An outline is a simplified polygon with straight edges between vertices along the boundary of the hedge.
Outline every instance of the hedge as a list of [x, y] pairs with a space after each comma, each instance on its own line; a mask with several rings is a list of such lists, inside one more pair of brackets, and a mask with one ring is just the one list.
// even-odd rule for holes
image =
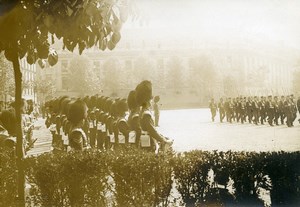
[[[300, 152], [234, 152], [202, 151], [198, 150], [181, 153], [157, 154], [133, 148], [123, 148], [116, 151], [103, 152], [92, 150], [74, 153], [46, 153], [37, 157], [30, 157], [25, 160], [26, 178], [31, 187], [27, 199], [28, 206], [170, 206], [175, 206], [172, 200], [174, 187], [180, 193], [182, 205], [189, 206], [268, 206], [266, 199], [261, 197], [261, 191], [270, 192], [272, 206], [300, 206]], [[0, 179], [1, 183], [0, 194], [0, 206], [14, 206], [14, 197], [16, 193], [16, 186], [15, 179], [16, 173], [14, 159], [0, 152]]]

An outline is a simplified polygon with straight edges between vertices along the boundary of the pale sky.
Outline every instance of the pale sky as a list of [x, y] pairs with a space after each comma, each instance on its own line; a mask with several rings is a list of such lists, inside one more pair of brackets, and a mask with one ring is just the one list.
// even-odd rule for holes
[[[146, 35], [151, 38], [192, 39], [204, 37], [209, 37], [211, 40], [218, 39], [222, 41], [239, 39], [264, 42], [267, 44], [277, 44], [282, 43], [286, 46], [296, 48], [300, 50], [300, 0], [151, 0], [136, 0], [136, 4], [139, 9], [141, 19], [146, 20], [146, 28], [150, 31]], [[140, 26], [135, 22], [129, 21], [124, 26], [124, 30]]]

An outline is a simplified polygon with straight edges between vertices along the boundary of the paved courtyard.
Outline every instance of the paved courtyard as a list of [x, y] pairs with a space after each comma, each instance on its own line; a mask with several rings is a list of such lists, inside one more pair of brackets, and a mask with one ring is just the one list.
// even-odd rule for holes
[[296, 151], [300, 150], [300, 125], [298, 121], [294, 122], [295, 127], [289, 128], [285, 125], [276, 126], [272, 127], [266, 124], [265, 125], [261, 125], [234, 123], [220, 123], [219, 120], [218, 113], [215, 122], [211, 122], [211, 117], [209, 109], [186, 109], [184, 110], [171, 110], [161, 111], [160, 124], [159, 131], [164, 135], [174, 139], [174, 149], [177, 151], [185, 151], [194, 149], [211, 150], [231, 150], [238, 151], [242, 150], [251, 151]]
[[[185, 109], [183, 110], [167, 110], [161, 111], [159, 132], [166, 136], [174, 139], [174, 149], [177, 151], [186, 151], [194, 149], [209, 150], [221, 150], [225, 151], [230, 150], [239, 151], [243, 150], [252, 151], [296, 151], [300, 150], [300, 125], [297, 120], [294, 123], [295, 127], [289, 128], [285, 125], [271, 127], [267, 124], [258, 126], [248, 123], [244, 124], [238, 123], [220, 123], [218, 116], [215, 122], [211, 122], [211, 117], [208, 109]], [[39, 119], [35, 124], [38, 130], [34, 130], [34, 138], [38, 138], [34, 148], [28, 152], [28, 155], [40, 154], [51, 150], [51, 135], [48, 129], [45, 127], [43, 119]]]

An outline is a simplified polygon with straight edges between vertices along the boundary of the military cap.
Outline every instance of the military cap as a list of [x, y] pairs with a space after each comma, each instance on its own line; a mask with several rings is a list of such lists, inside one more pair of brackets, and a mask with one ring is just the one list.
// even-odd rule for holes
[[154, 98], [154, 102], [159, 102], [160, 100], [160, 96], [155, 96]]
[[128, 108], [131, 110], [132, 110], [138, 107], [138, 105], [136, 101], [136, 92], [137, 91], [134, 90], [130, 91], [128, 96], [127, 99]]
[[136, 100], [139, 106], [141, 106], [146, 103], [152, 99], [152, 83], [150, 81], [146, 80], [144, 81], [142, 81], [136, 88]]
[[127, 110], [128, 112], [128, 106], [126, 100], [127, 99], [122, 99], [118, 101], [117, 102], [116, 107], [118, 115], [123, 115]]
[[73, 124], [78, 124], [82, 119], [86, 118], [87, 114], [87, 107], [86, 103], [82, 100], [78, 99], [80, 100], [77, 100], [70, 105], [68, 116], [68, 120]]

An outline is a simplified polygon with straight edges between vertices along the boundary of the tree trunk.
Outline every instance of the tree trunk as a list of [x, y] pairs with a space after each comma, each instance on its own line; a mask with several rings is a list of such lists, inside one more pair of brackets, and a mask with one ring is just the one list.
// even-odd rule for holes
[[14, 71], [15, 83], [15, 104], [16, 122], [17, 130], [16, 128], [17, 141], [16, 148], [18, 175], [17, 182], [18, 202], [18, 206], [20, 206], [24, 207], [25, 205], [25, 177], [23, 161], [24, 161], [23, 137], [22, 120], [21, 114], [22, 100], [22, 74], [20, 69], [20, 65], [17, 52], [14, 52], [13, 59], [12, 59]]

